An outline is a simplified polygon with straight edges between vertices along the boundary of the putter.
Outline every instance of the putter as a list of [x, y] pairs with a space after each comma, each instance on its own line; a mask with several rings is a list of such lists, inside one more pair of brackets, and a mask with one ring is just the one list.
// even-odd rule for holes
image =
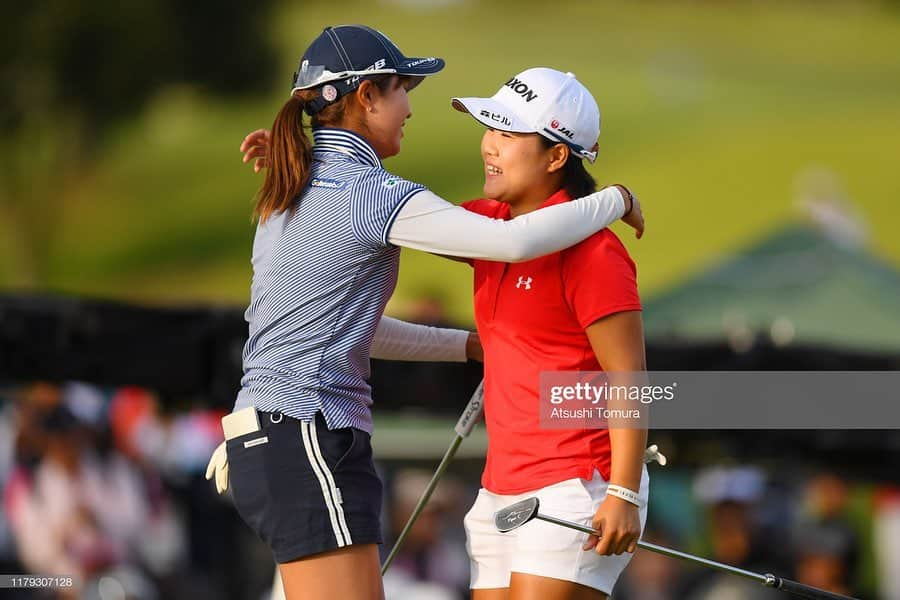
[[382, 576], [386, 573], [413, 525], [424, 508], [436, 488], [437, 484], [451, 461], [462, 442], [469, 435], [483, 415], [483, 388], [484, 384], [483, 379], [474, 392], [458, 421], [455, 427], [456, 435], [442, 459], [428, 485], [424, 491], [403, 529], [385, 560], [381, 570]]
[[[637, 541], [638, 547], [671, 557], [681, 559], [724, 572], [756, 581], [766, 587], [777, 589], [799, 597], [816, 600], [855, 600], [850, 597], [830, 592], [771, 574], [759, 574], [640, 540]], [[539, 513], [539, 498], [532, 497], [501, 509], [495, 513], [495, 526], [499, 531], [504, 533], [517, 529], [532, 520], [537, 519], [593, 535], [601, 535], [596, 530], [582, 524], [568, 521], [545, 515]]]

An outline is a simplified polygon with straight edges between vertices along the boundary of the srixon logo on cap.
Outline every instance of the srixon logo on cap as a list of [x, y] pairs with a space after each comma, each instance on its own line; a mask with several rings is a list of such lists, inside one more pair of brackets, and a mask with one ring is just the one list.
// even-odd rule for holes
[[510, 88], [525, 99], [526, 103], [538, 98], [538, 94], [532, 90], [530, 88], [526, 83], [516, 78], [512, 78], [503, 85]]

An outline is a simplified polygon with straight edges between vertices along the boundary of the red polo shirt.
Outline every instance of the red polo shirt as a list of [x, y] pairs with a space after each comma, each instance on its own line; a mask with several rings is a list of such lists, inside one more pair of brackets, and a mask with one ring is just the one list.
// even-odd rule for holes
[[[541, 371], [602, 370], [584, 330], [595, 321], [612, 313], [641, 309], [634, 264], [620, 240], [607, 228], [569, 249], [526, 262], [512, 264], [474, 259], [474, 308], [478, 330], [485, 354], [485, 419], [490, 442], [482, 482], [483, 487], [497, 494], [519, 494], [576, 477], [591, 479], [596, 468], [608, 481], [611, 463], [609, 434], [603, 429], [558, 430], [540, 428], [539, 377]], [[510, 219], [509, 204], [483, 198], [462, 204], [466, 209], [493, 218]], [[571, 199], [562, 189], [543, 203], [542, 208]]]

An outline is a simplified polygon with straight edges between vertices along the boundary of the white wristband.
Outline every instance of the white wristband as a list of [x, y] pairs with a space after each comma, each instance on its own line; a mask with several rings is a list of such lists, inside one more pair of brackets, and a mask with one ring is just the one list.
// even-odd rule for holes
[[643, 504], [640, 499], [639, 494], [627, 488], [613, 484], [608, 484], [606, 494], [609, 495], [615, 496], [628, 502], [640, 508]]

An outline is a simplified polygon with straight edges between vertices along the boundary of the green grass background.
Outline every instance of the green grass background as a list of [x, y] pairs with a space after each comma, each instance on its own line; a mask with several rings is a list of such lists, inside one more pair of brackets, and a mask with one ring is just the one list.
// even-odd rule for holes
[[[638, 264], [642, 294], [649, 297], [797, 216], [797, 177], [812, 168], [829, 170], [870, 225], [872, 252], [900, 266], [900, 11], [887, 4], [838, 2], [502, 2], [437, 3], [428, 9], [409, 2], [285, 2], [270, 28], [283, 57], [283, 85], [266, 98], [239, 102], [216, 101], [187, 88], [167, 89], [153, 99], [148, 109], [104, 139], [99, 156], [59, 190], [52, 206], [58, 223], [49, 240], [49, 258], [35, 288], [158, 303], [214, 302], [243, 304], [248, 300], [252, 198], [261, 178], [239, 162], [238, 144], [247, 131], [269, 125], [287, 92], [289, 77], [303, 48], [326, 25], [361, 21], [385, 32], [410, 55], [446, 57], [447, 69], [415, 89], [403, 152], [385, 163], [395, 173], [426, 184], [448, 199], [459, 201], [479, 196], [482, 181], [479, 145], [482, 127], [448, 106], [451, 95], [491, 95], [510, 75], [533, 65], [573, 71], [597, 97], [603, 118], [599, 161], [590, 169], [601, 183], [624, 182], [637, 191], [645, 207], [648, 235], [639, 242], [617, 224]], [[403, 313], [413, 298], [426, 294], [444, 297], [456, 319], [471, 320], [471, 291], [468, 267], [404, 249], [400, 282], [388, 311]], [[13, 252], [0, 252], [0, 285], [22, 287], [15, 275]], [[1, 248], [17, 235], [9, 223], [0, 223]]]

